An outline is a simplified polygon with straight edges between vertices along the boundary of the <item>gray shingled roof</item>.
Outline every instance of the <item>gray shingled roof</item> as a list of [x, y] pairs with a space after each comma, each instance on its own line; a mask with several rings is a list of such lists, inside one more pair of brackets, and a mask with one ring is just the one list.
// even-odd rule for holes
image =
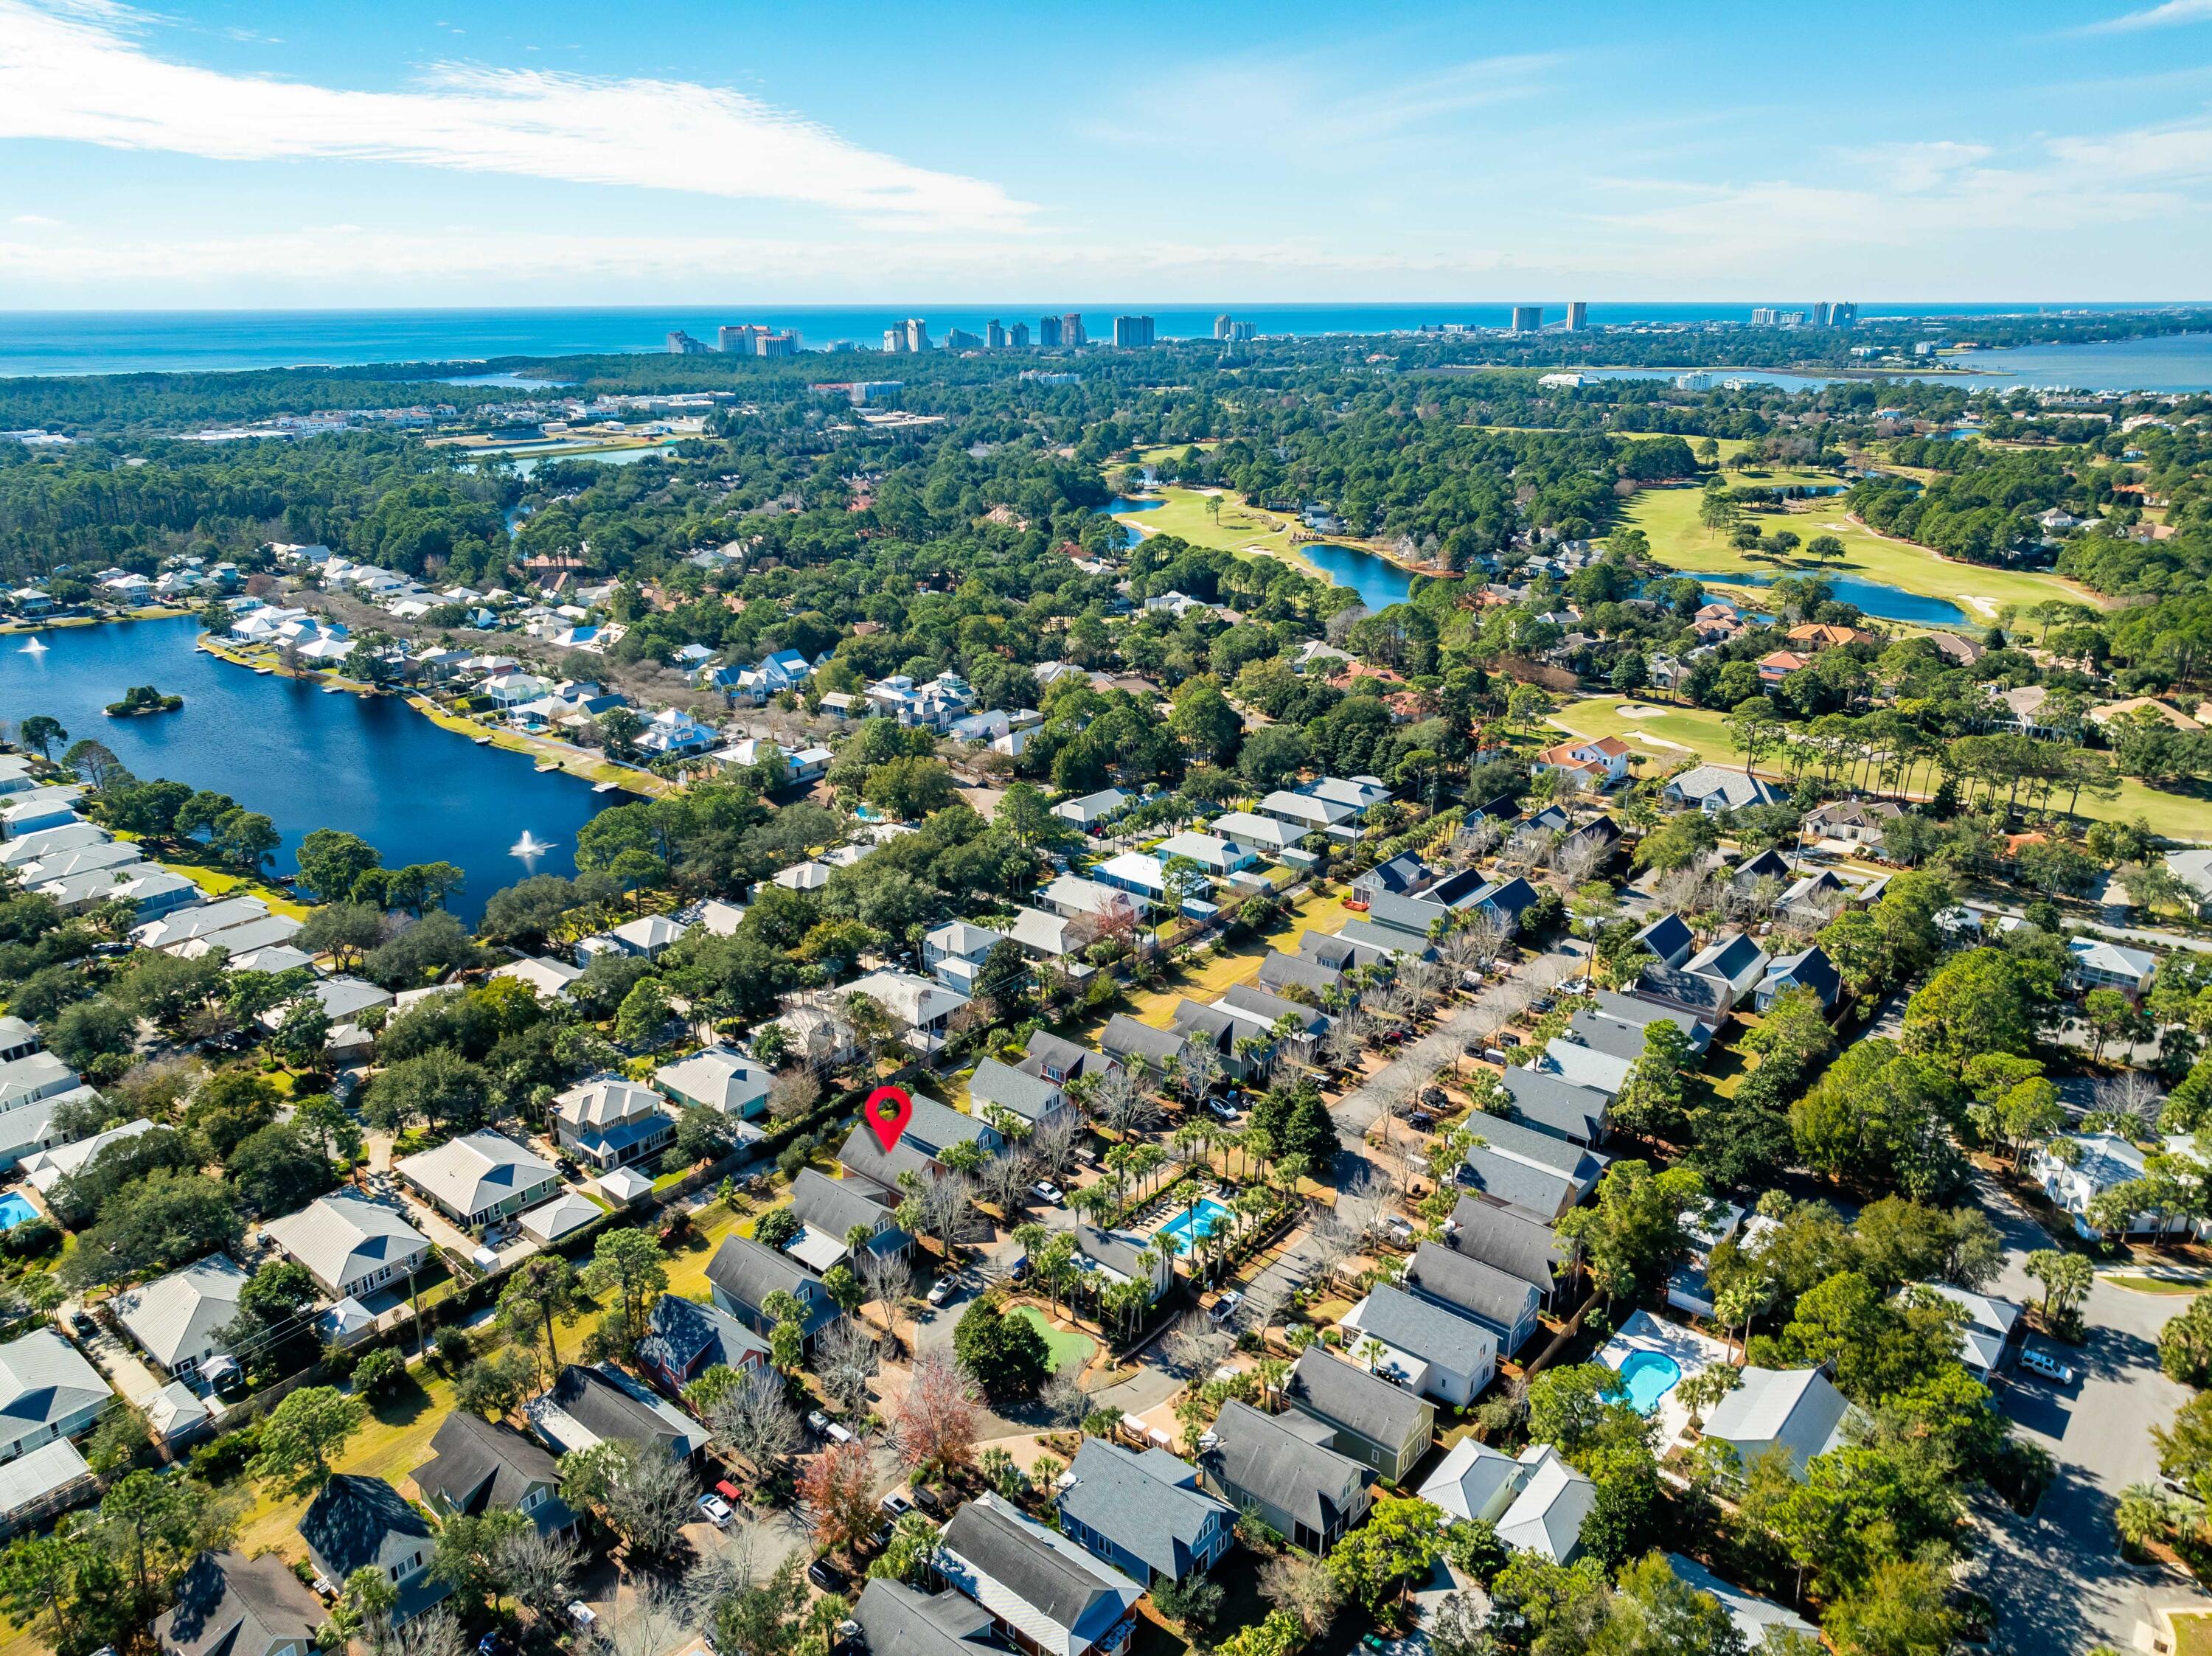
[[871, 1656], [975, 1656], [977, 1651], [1006, 1649], [995, 1637], [990, 1612], [959, 1592], [925, 1594], [889, 1578], [869, 1578], [852, 1611]]
[[[793, 1214], [811, 1230], [818, 1230], [842, 1239], [858, 1223], [872, 1228], [892, 1218], [892, 1207], [879, 1198], [883, 1189], [863, 1179], [833, 1179], [813, 1168], [801, 1168], [792, 1185]], [[911, 1240], [894, 1222], [878, 1233], [869, 1251], [878, 1253], [895, 1250]]]
[[1127, 1581], [1109, 1565], [1087, 1562], [1048, 1544], [997, 1506], [992, 1497], [982, 1496], [960, 1506], [942, 1531], [939, 1545], [1012, 1592], [1059, 1628], [1073, 1632], [1093, 1620], [1101, 1604], [1121, 1597], [1109, 1575]]
[[1496, 1337], [1470, 1319], [1396, 1288], [1380, 1285], [1370, 1292], [1360, 1314], [1359, 1331], [1399, 1350], [1441, 1364], [1462, 1375], [1474, 1375], [1496, 1357]]
[[1060, 1087], [1039, 1076], [1031, 1076], [988, 1056], [976, 1065], [970, 1081], [970, 1107], [980, 1110], [985, 1105], [997, 1105], [1034, 1124], [1062, 1106], [1064, 1100]]
[[1271, 952], [1262, 962], [1258, 975], [1260, 984], [1278, 993], [1285, 986], [1300, 986], [1317, 995], [1325, 994], [1340, 981], [1341, 974], [1335, 969], [1278, 949]]
[[298, 1531], [325, 1578], [342, 1585], [355, 1569], [380, 1562], [378, 1555], [387, 1536], [397, 1534], [429, 1543], [433, 1534], [429, 1522], [383, 1478], [337, 1473], [330, 1477], [299, 1522]]
[[1576, 1084], [1559, 1076], [1523, 1066], [1509, 1066], [1504, 1072], [1503, 1083], [1513, 1100], [1516, 1116], [1535, 1126], [1592, 1141], [1601, 1130], [1608, 1102], [1604, 1094]]
[[1549, 1220], [1555, 1217], [1571, 1205], [1577, 1193], [1575, 1183], [1553, 1168], [1534, 1165], [1479, 1146], [1469, 1149], [1457, 1175], [1460, 1185]]
[[1144, 1024], [1125, 1014], [1115, 1014], [1100, 1036], [1100, 1046], [1106, 1052], [1127, 1060], [1140, 1060], [1157, 1066], [1170, 1057], [1180, 1058], [1186, 1044], [1180, 1034]]
[[749, 1353], [766, 1362], [769, 1350], [767, 1343], [732, 1314], [714, 1305], [672, 1294], [665, 1294], [653, 1305], [647, 1336], [639, 1344], [639, 1356], [673, 1374], [683, 1375], [703, 1353], [711, 1353], [711, 1361], [737, 1369]]
[[810, 1337], [841, 1314], [835, 1302], [828, 1298], [818, 1277], [793, 1259], [748, 1237], [726, 1235], [709, 1262], [706, 1274], [710, 1283], [728, 1294], [741, 1305], [764, 1314], [765, 1300], [778, 1290], [793, 1293], [806, 1308], [804, 1331]]
[[237, 1552], [200, 1553], [177, 1586], [175, 1606], [155, 1619], [154, 1631], [161, 1648], [172, 1656], [265, 1656], [277, 1647], [293, 1643], [312, 1646], [317, 1629], [330, 1618], [323, 1604], [274, 1554], [250, 1559]]
[[561, 1411], [601, 1441], [622, 1440], [640, 1447], [656, 1446], [672, 1455], [680, 1456], [684, 1449], [672, 1424], [597, 1368], [574, 1363], [565, 1366], [546, 1396]]
[[1433, 1430], [1433, 1408], [1414, 1394], [1325, 1352], [1316, 1344], [1301, 1355], [1284, 1385], [1283, 1396], [1296, 1408], [1397, 1451], [1418, 1436], [1425, 1440]]
[[1200, 1462], [1225, 1484], [1250, 1492], [1322, 1534], [1351, 1514], [1361, 1489], [1373, 1481], [1373, 1472], [1359, 1463], [1298, 1435], [1279, 1418], [1265, 1415], [1238, 1400], [1226, 1402], [1208, 1435], [1214, 1441], [1201, 1452]]
[[1474, 1134], [1496, 1151], [1535, 1163], [1585, 1186], [1599, 1176], [1610, 1157], [1519, 1120], [1485, 1114], [1472, 1118], [1469, 1124]]
[[1058, 1497], [1060, 1510], [1170, 1579], [1179, 1580], [1195, 1566], [1207, 1520], [1218, 1515], [1233, 1523], [1235, 1510], [1196, 1488], [1197, 1469], [1158, 1449], [1136, 1454], [1099, 1438], [1085, 1438], [1068, 1471], [1069, 1482]]
[[[491, 1422], [464, 1410], [447, 1415], [430, 1442], [434, 1457], [410, 1474], [417, 1489], [427, 1497], [440, 1495], [458, 1511], [477, 1515], [492, 1507], [513, 1508], [535, 1483], [557, 1489], [560, 1474], [555, 1458], [539, 1443], [503, 1422]], [[574, 1514], [555, 1495], [530, 1513], [541, 1530], [560, 1530], [574, 1521]]]
[[1556, 1284], [1556, 1269], [1565, 1261], [1565, 1251], [1546, 1221], [1468, 1195], [1455, 1206], [1448, 1245], [1458, 1252], [1531, 1283], [1547, 1294]]
[[1500, 1332], [1518, 1325], [1536, 1309], [1540, 1296], [1534, 1285], [1486, 1263], [1436, 1243], [1424, 1242], [1417, 1249], [1404, 1277], [1404, 1285], [1415, 1294], [1455, 1307]]

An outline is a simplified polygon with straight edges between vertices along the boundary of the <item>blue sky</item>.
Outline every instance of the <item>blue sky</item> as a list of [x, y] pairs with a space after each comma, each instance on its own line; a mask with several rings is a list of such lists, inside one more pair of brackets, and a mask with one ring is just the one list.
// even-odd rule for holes
[[914, 301], [1085, 295], [1149, 300], [1626, 299], [2199, 300], [2212, 252], [2212, 3], [1613, 4], [1152, 4], [593, 3], [376, 0], [376, 3], [0, 0], [0, 307]]

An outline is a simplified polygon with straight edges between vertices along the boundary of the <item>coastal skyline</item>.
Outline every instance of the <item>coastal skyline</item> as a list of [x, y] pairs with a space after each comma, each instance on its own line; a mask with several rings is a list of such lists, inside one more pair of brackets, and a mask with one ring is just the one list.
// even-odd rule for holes
[[989, 3], [934, 12], [924, 39], [904, 11], [868, 6], [829, 16], [674, 5], [643, 30], [595, 8], [403, 4], [357, 12], [200, 0], [156, 13], [109, 0], [0, 0], [0, 149], [11, 183], [0, 210], [0, 308], [831, 302], [956, 303], [979, 292], [1127, 291], [1156, 302], [1564, 299], [1768, 302], [1907, 291], [1936, 302], [2060, 303], [2126, 290], [2185, 300], [2202, 278], [2212, 156], [2212, 7], [2030, 4], [1988, 14], [1859, 7], [1848, 30], [1729, 7], [1658, 21], [1628, 6], [1583, 5], [1532, 17], [1483, 3], [1342, 15], [1315, 6], [1219, 8], [1194, 43], [1185, 15], [1146, 4], [1115, 8], [1109, 29]]

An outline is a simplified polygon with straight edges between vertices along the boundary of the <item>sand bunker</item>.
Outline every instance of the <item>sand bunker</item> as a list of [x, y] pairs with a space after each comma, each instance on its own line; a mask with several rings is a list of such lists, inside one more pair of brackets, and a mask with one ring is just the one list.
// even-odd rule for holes
[[1665, 709], [1637, 704], [1621, 704], [1615, 710], [1619, 716], [1632, 719], [1650, 719], [1665, 716]]

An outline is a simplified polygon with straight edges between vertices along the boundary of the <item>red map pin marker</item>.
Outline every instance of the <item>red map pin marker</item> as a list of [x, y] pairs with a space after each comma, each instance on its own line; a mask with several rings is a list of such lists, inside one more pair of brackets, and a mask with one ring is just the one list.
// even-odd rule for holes
[[909, 1123], [914, 1110], [910, 1098], [905, 1091], [895, 1086], [884, 1085], [875, 1089], [866, 1100], [861, 1112], [864, 1119], [875, 1133], [886, 1154], [895, 1146]]

